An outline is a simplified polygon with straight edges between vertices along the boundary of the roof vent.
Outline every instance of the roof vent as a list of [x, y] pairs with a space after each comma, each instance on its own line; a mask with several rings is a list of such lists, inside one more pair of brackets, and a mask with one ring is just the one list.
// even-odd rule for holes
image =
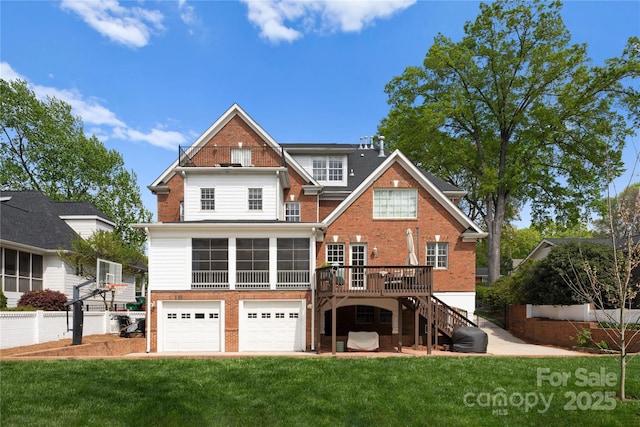
[[378, 137], [379, 143], [379, 152], [378, 157], [385, 157], [384, 148], [384, 142], [385, 138], [384, 136], [380, 136]]

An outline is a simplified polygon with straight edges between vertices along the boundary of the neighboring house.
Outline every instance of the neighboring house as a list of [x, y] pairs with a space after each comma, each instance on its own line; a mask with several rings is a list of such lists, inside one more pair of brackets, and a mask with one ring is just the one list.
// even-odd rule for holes
[[487, 267], [478, 267], [476, 268], [475, 279], [476, 283], [488, 283], [488, 276], [489, 268]]
[[[83, 277], [77, 276], [75, 266], [66, 265], [58, 256], [58, 250], [67, 251], [71, 249], [71, 242], [79, 236], [85, 238], [99, 230], [112, 231], [115, 223], [89, 202], [54, 202], [39, 191], [0, 191], [0, 245], [2, 290], [7, 298], [9, 307], [15, 307], [21, 295], [26, 291], [47, 289], [63, 292], [70, 301], [73, 294], [73, 286], [86, 281]], [[131, 284], [122, 294], [116, 297], [115, 302], [122, 305], [135, 300], [135, 292], [134, 277], [123, 277], [123, 282]], [[95, 309], [104, 307], [103, 299], [97, 297], [89, 299], [84, 303]], [[112, 300], [109, 294], [107, 302]]]
[[527, 257], [515, 266], [514, 264], [514, 269], [530, 260], [537, 261], [546, 257], [554, 246], [559, 244], [568, 243], [585, 242], [598, 244], [611, 245], [611, 239], [607, 238], [545, 238], [527, 255]]
[[[464, 192], [419, 169], [400, 152], [386, 153], [382, 143], [368, 138], [358, 144], [279, 144], [235, 103], [189, 147], [180, 147], [178, 158], [148, 187], [157, 197], [157, 222], [137, 225], [148, 233], [150, 315], [147, 334], [150, 351], [307, 351], [330, 345], [335, 349], [336, 334], [343, 341], [351, 331], [373, 331], [379, 334], [381, 348], [412, 341], [423, 334], [427, 302], [438, 296], [441, 312], [453, 312], [444, 302], [472, 315], [475, 308], [475, 244], [487, 235], [456, 207]], [[412, 231], [417, 261], [409, 268], [408, 230]]]

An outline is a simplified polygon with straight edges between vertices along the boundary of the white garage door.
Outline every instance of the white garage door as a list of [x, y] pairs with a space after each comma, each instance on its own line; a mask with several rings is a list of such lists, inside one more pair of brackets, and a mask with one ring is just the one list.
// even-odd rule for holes
[[245, 300], [241, 302], [239, 351], [303, 351], [305, 347], [305, 300], [285, 301], [274, 300], [264, 301]]
[[220, 301], [164, 301], [163, 306], [163, 337], [159, 337], [164, 344], [163, 351], [221, 351], [222, 322], [221, 305]]

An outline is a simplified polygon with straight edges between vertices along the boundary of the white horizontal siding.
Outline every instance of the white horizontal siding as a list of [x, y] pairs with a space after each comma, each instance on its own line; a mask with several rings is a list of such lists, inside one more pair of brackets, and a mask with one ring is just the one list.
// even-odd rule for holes
[[190, 289], [191, 285], [190, 273], [191, 269], [191, 238], [183, 237], [167, 237], [169, 236], [158, 237], [152, 236], [149, 240], [149, 287], [152, 291], [161, 290], [185, 290]]
[[[278, 218], [279, 206], [282, 199], [278, 178], [275, 174], [229, 175], [214, 174], [216, 175], [188, 175], [185, 181], [184, 206], [184, 221], [210, 220], [212, 219], [221, 220], [254, 219], [259, 220], [274, 220]], [[263, 196], [263, 209], [259, 211], [252, 211], [248, 209], [248, 188], [262, 188]], [[201, 210], [201, 188], [215, 188], [215, 211]]]
[[65, 222], [79, 235], [83, 238], [89, 237], [98, 230], [111, 232], [113, 229], [111, 226], [100, 221], [95, 218], [90, 217], [86, 219], [73, 218], [75, 219], [65, 219]]

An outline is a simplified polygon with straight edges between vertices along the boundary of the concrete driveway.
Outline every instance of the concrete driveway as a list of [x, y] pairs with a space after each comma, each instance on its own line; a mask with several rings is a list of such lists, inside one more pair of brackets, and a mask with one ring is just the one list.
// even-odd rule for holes
[[540, 345], [530, 344], [514, 336], [505, 330], [483, 318], [478, 318], [478, 325], [488, 336], [488, 342], [487, 353], [495, 355], [528, 356], [584, 356], [584, 353], [564, 349], [556, 347]]

